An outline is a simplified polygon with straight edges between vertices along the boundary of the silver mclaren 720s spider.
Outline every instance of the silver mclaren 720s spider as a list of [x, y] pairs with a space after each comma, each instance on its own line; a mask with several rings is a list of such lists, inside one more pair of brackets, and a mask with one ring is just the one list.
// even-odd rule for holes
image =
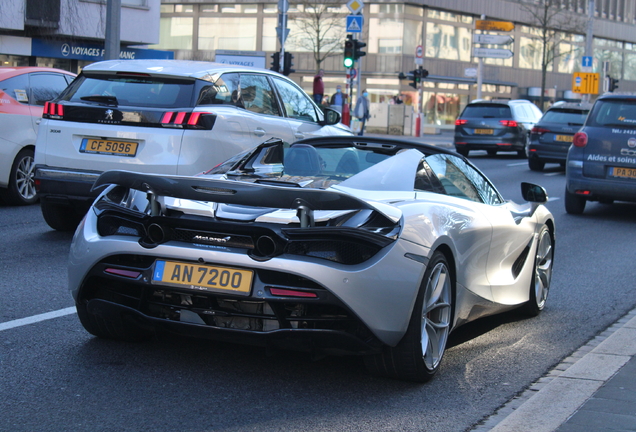
[[103, 190], [75, 232], [70, 254], [69, 283], [82, 325], [94, 336], [123, 340], [141, 340], [168, 333], [324, 354], [359, 354], [373, 375], [423, 382], [429, 380], [439, 369], [451, 331], [472, 320], [513, 309], [535, 316], [544, 308], [550, 287], [555, 241], [555, 222], [544, 204], [548, 197], [542, 186], [521, 183], [524, 205], [505, 200], [491, 183], [469, 160], [451, 151], [406, 140], [350, 136], [306, 139], [290, 145], [274, 138], [199, 175], [190, 177], [143, 174], [125, 171], [107, 171], [93, 185]]

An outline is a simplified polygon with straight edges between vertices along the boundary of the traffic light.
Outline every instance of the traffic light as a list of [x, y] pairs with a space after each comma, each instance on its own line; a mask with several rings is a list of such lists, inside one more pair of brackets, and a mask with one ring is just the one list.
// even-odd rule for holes
[[272, 59], [272, 61], [270, 70], [277, 72], [281, 71], [280, 70], [280, 52], [276, 52], [271, 55]]
[[419, 68], [409, 72], [412, 78], [412, 82], [408, 84], [415, 89], [417, 89], [422, 79], [427, 77], [429, 74], [428, 70], [422, 68], [424, 67], [420, 66], [419, 67]]
[[608, 85], [609, 91], [610, 92], [614, 92], [618, 87], [619, 80], [610, 76], [608, 76], [609, 82], [609, 87]]
[[344, 47], [344, 59], [343, 64], [345, 68], [349, 68], [353, 67], [355, 59], [355, 43], [351, 35], [347, 35], [347, 39], [345, 40]]
[[283, 67], [283, 71], [282, 74], [286, 76], [290, 75], [290, 74], [295, 72], [295, 69], [292, 69], [293, 63], [292, 61], [294, 57], [290, 52], [285, 52], [284, 55]]
[[358, 60], [361, 57], [365, 56], [366, 52], [360, 50], [365, 47], [366, 47], [367, 44], [358, 40], [354, 40], [354, 57], [353, 55], [354, 60]]

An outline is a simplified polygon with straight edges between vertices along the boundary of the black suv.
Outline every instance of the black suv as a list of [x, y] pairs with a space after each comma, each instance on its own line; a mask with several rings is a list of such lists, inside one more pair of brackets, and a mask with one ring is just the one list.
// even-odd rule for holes
[[498, 100], [488, 101], [478, 100], [467, 105], [455, 123], [455, 131], [454, 142], [456, 151], [466, 157], [470, 150], [487, 150], [489, 155], [494, 155], [499, 151], [516, 151], [521, 156], [526, 156], [526, 146], [529, 132], [543, 114], [534, 104], [526, 100]]
[[575, 135], [567, 156], [565, 204], [566, 211], [571, 214], [581, 214], [584, 210], [587, 201], [598, 201], [604, 203], [610, 203], [616, 200], [636, 202], [636, 96], [607, 94], [597, 99], [588, 115], [584, 125]]
[[591, 108], [591, 103], [576, 103], [558, 102], [550, 107], [536, 125], [531, 130], [527, 153], [529, 168], [534, 171], [542, 171], [546, 163], [558, 163], [564, 166], [567, 158], [567, 153], [576, 132], [582, 127]]

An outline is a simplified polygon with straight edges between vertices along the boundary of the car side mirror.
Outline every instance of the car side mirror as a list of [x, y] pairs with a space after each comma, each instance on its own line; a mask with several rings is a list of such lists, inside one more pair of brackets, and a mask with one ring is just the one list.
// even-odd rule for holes
[[337, 110], [327, 107], [322, 107], [322, 110], [324, 114], [324, 119], [322, 122], [318, 122], [322, 125], [333, 125], [339, 123], [341, 119], [341, 115]]
[[525, 182], [521, 182], [521, 189], [523, 200], [534, 203], [547, 203], [548, 199], [547, 193], [544, 188], [538, 185]]

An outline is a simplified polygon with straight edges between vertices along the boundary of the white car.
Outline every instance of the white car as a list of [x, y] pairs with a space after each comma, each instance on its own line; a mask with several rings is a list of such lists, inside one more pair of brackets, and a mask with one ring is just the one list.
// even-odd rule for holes
[[45, 102], [54, 98], [67, 87], [76, 74], [59, 69], [40, 67], [0, 67], [0, 196], [8, 205], [26, 205], [35, 203], [38, 199], [33, 181], [34, 151], [37, 131]]
[[36, 178], [43, 216], [51, 228], [64, 231], [74, 229], [96, 196], [90, 187], [102, 172], [115, 169], [167, 175], [194, 175], [266, 140], [274, 137], [290, 143], [305, 138], [334, 135], [351, 135], [350, 129], [340, 123], [340, 113], [328, 108], [320, 109], [302, 89], [287, 77], [268, 70], [212, 63], [172, 60], [112, 60], [89, 65], [59, 98], [46, 105], [36, 145]]

